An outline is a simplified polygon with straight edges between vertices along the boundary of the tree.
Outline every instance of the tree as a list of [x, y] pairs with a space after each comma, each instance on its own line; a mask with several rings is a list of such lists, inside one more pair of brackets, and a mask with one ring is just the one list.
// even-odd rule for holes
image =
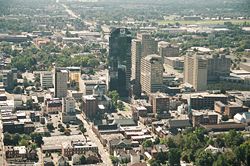
[[19, 142], [21, 138], [19, 134], [17, 133], [13, 136], [12, 134], [12, 141], [14, 145], [17, 145]]
[[155, 145], [160, 144], [160, 138], [158, 137], [157, 136], [154, 142]]
[[228, 121], [228, 119], [229, 119], [227, 115], [222, 115], [222, 116], [221, 120], [224, 121]]
[[24, 139], [22, 138], [19, 143], [20, 146], [24, 146], [27, 147], [29, 143], [29, 140]]
[[218, 136], [215, 140], [214, 138], [214, 145], [219, 148], [221, 148], [225, 146], [225, 143], [224, 139], [219, 136], [219, 138]]
[[30, 109], [34, 108], [33, 107], [33, 100], [32, 99], [28, 99], [26, 102], [26, 106]]
[[213, 155], [211, 151], [201, 151], [197, 156], [195, 162], [196, 165], [199, 166], [204, 166], [204, 165], [208, 166], [212, 166], [215, 160], [215, 156]]
[[80, 160], [80, 164], [86, 164], [87, 162], [86, 157], [83, 155], [81, 155]]
[[66, 128], [64, 132], [65, 135], [68, 136], [71, 134], [71, 130], [67, 128]]
[[117, 107], [117, 102], [119, 99], [119, 95], [117, 91], [115, 89], [114, 91], [110, 91], [108, 94], [108, 95], [111, 99], [112, 103], [115, 107], [116, 109]]
[[18, 86], [14, 88], [13, 93], [16, 94], [22, 94], [23, 90], [20, 86]]
[[148, 147], [152, 147], [153, 146], [153, 142], [149, 139], [148, 139], [144, 141], [143, 140], [142, 146], [146, 148]]
[[33, 142], [30, 146], [31, 149], [35, 150], [37, 147], [38, 146], [34, 143]]
[[58, 128], [64, 127], [63, 126], [60, 122], [58, 125]]
[[112, 164], [117, 165], [119, 163], [119, 159], [116, 157], [111, 155], [110, 157]]
[[47, 128], [50, 132], [51, 131], [55, 129], [53, 125], [53, 123], [47, 123]]
[[[4, 133], [4, 142], [3, 140], [4, 144], [5, 145], [12, 145], [13, 142], [11, 134], [7, 133]], [[17, 142], [18, 142], [18, 141], [17, 140]]]
[[34, 87], [35, 85], [36, 89], [37, 89], [42, 85], [38, 82], [35, 82]]
[[29, 85], [29, 83], [26, 77], [24, 77], [23, 80], [23, 84], [24, 88], [27, 88]]
[[173, 139], [172, 138], [168, 138], [166, 141], [167, 146], [170, 148], [176, 148], [177, 146]]
[[181, 159], [186, 162], [189, 163], [195, 160], [195, 152], [191, 149], [186, 149], [182, 151], [181, 155]]
[[59, 128], [60, 133], [61, 132], [65, 132], [65, 128], [63, 126]]
[[225, 143], [227, 147], [234, 147], [238, 146], [244, 142], [244, 139], [241, 133], [237, 132], [234, 130], [230, 130], [229, 133], [225, 134], [224, 139], [225, 139]]
[[31, 133], [31, 137], [32, 141], [36, 143], [38, 147], [42, 147], [40, 146], [44, 143], [43, 140], [42, 135], [39, 133], [33, 132], [35, 133]]
[[160, 161], [155, 159], [153, 159], [149, 160], [149, 162], [150, 166], [161, 166]]
[[213, 166], [231, 166], [233, 165], [238, 166], [236, 165], [241, 165], [238, 161], [235, 154], [233, 152], [229, 151], [222, 154], [218, 154], [220, 155], [218, 156], [216, 161], [213, 164]]
[[94, 67], [97, 67], [99, 65], [99, 61], [97, 59], [93, 58], [89, 59], [87, 65], [88, 63], [88, 66], [96, 68]]
[[35, 82], [41, 83], [40, 82], [40, 76], [36, 76], [35, 78]]
[[156, 156], [156, 160], [160, 162], [161, 163], [165, 164], [168, 159], [168, 155], [167, 152], [161, 152], [163, 151], [159, 152], [158, 152]]
[[79, 125], [78, 129], [84, 134], [87, 130], [86, 129], [83, 125], [82, 123], [81, 125]]
[[168, 159], [170, 166], [179, 166], [180, 164], [181, 153], [180, 152], [178, 148], [170, 148], [168, 154]]
[[234, 152], [236, 156], [237, 161], [241, 164], [240, 165], [246, 166], [250, 165], [250, 140], [248, 140], [248, 141], [242, 144], [238, 147], [235, 147]]
[[120, 111], [124, 111], [125, 107], [122, 101], [118, 101], [120, 102], [117, 102], [117, 107]]

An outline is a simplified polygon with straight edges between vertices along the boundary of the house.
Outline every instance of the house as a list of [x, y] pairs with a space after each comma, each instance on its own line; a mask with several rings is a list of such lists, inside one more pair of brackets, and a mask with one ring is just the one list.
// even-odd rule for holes
[[55, 166], [53, 160], [49, 157], [43, 159], [44, 163], [44, 166]]
[[193, 127], [199, 126], [201, 124], [217, 124], [218, 122], [218, 114], [212, 111], [208, 110], [192, 110], [192, 121]]
[[108, 149], [110, 154], [113, 154], [114, 152], [114, 150], [121, 149], [131, 149], [132, 147], [132, 140], [126, 139], [121, 139], [117, 138], [119, 139], [113, 139], [108, 142]]
[[130, 165], [129, 163], [129, 166], [147, 166], [147, 164], [145, 163], [136, 163], [132, 164]]
[[120, 162], [121, 161], [128, 163], [130, 160], [130, 154], [135, 151], [131, 150], [127, 150], [121, 149], [116, 149], [118, 150], [114, 150], [114, 156], [118, 158]]
[[250, 122], [250, 112], [244, 112], [242, 115], [245, 120], [245, 121], [248, 125]]
[[241, 115], [243, 114], [237, 113], [238, 114], [234, 115], [234, 121], [238, 123], [245, 123], [245, 120], [243, 116]]
[[221, 153], [224, 152], [224, 149], [222, 148], [223, 149], [214, 147], [211, 145], [209, 145], [206, 149], [205, 147], [205, 151], [210, 151], [214, 154], [221, 152]]
[[132, 118], [129, 118], [125, 119], [114, 119], [113, 124], [116, 124], [122, 126], [137, 126], [137, 124]]
[[64, 156], [57, 156], [59, 157], [55, 158], [55, 165], [58, 166], [68, 166], [69, 164], [68, 158]]
[[91, 142], [75, 141], [71, 141], [71, 143], [63, 143], [62, 146], [62, 155], [70, 158], [75, 154], [84, 154], [89, 151], [91, 151], [98, 154], [98, 148], [96, 144], [95, 146], [95, 144]]
[[7, 159], [10, 158], [19, 158], [24, 159], [26, 156], [26, 150], [25, 146], [6, 146], [5, 149], [5, 154]]
[[84, 155], [85, 159], [86, 157], [86, 162], [89, 164], [95, 164], [101, 162], [100, 155], [97, 153], [91, 151], [87, 151]]
[[167, 122], [167, 126], [171, 129], [183, 128], [190, 127], [191, 127], [191, 123], [190, 123], [189, 119], [169, 119]]
[[75, 154], [73, 155], [71, 160], [73, 165], [79, 165], [80, 163], [81, 155], [77, 154]]
[[24, 162], [28, 160], [29, 161], [36, 161], [38, 160], [37, 151], [35, 150], [30, 149], [25, 147], [26, 146], [5, 146], [5, 151], [6, 159], [9, 160], [18, 160], [20, 163], [20, 161], [24, 161]]
[[163, 152], [163, 153], [167, 153], [168, 151], [168, 147], [167, 149], [166, 145], [155, 145], [152, 150], [151, 153], [153, 157], [156, 157], [158, 153]]

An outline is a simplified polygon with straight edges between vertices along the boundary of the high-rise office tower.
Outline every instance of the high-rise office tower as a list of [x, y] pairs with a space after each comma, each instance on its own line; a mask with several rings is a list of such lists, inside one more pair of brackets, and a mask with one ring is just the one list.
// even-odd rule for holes
[[152, 105], [153, 109], [153, 113], [162, 114], [169, 114], [170, 102], [169, 96], [168, 96], [164, 93], [160, 93], [156, 92], [158, 93], [153, 93], [149, 95], [149, 103]]
[[76, 119], [75, 104], [75, 99], [72, 97], [66, 97], [62, 99], [62, 112], [60, 113], [61, 115], [61, 119], [63, 123], [67, 123], [74, 122]]
[[206, 57], [208, 61], [208, 74], [207, 78], [208, 82], [214, 82], [219, 81], [221, 75], [222, 76], [228, 76], [230, 75], [231, 59], [227, 57], [224, 55], [208, 55], [210, 56], [206, 56]]
[[205, 58], [201, 55], [196, 55], [187, 55], [185, 56], [184, 65], [184, 82], [192, 85], [193, 87], [196, 91], [203, 91], [207, 89], [207, 59]]
[[133, 94], [136, 96], [140, 96], [141, 90], [140, 75], [141, 77], [141, 58], [142, 58], [148, 55], [157, 53], [157, 42], [152, 38], [150, 34], [146, 33], [138, 33], [137, 35], [137, 39], [132, 40], [132, 45], [131, 50], [132, 58], [131, 56], [132, 62], [132, 72], [131, 79], [133, 83]]
[[83, 112], [85, 113], [86, 117], [92, 118], [96, 116], [96, 114], [98, 106], [98, 102], [97, 98], [96, 98], [92, 95], [87, 95], [82, 97], [83, 104], [82, 109], [83, 107]]
[[109, 40], [109, 55], [108, 59], [109, 65], [109, 90], [117, 90], [120, 96], [123, 97], [127, 97], [129, 93], [130, 84], [131, 70], [131, 33], [125, 28], [119, 28], [112, 30]]
[[141, 59], [141, 82], [142, 91], [148, 93], [146, 94], [150, 94], [152, 92], [156, 92], [161, 90], [162, 89], [163, 81], [163, 61], [161, 56], [155, 54], [149, 55]]
[[62, 98], [67, 96], [67, 89], [68, 75], [68, 71], [60, 68], [55, 68], [54, 71], [54, 97], [58, 98]]
[[162, 41], [158, 43], [159, 53], [159, 55], [163, 57], [163, 58], [166, 57], [178, 57], [179, 55], [179, 47], [177, 46], [171, 45], [171, 44], [167, 42]]
[[146, 57], [145, 56], [157, 53], [157, 43], [153, 37], [152, 39], [152, 36], [148, 33], [138, 33], [137, 35], [137, 39], [141, 41], [141, 50], [142, 48], [141, 55], [142, 57]]
[[8, 90], [13, 90], [14, 86], [14, 82], [15, 78], [14, 80], [15, 71], [12, 69], [10, 70], [2, 70], [1, 69], [0, 74], [2, 77], [2, 81], [5, 89]]
[[62, 102], [63, 108], [62, 112], [69, 114], [74, 113], [75, 113], [75, 99], [72, 97], [67, 97], [63, 98]]
[[53, 73], [49, 71], [43, 71], [45, 72], [41, 72], [40, 75], [40, 83], [42, 88], [52, 88], [53, 86]]

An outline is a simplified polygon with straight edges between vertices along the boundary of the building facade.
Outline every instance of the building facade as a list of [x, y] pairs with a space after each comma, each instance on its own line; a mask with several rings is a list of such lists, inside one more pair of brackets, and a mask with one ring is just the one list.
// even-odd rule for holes
[[163, 57], [163, 58], [168, 57], [178, 57], [179, 55], [179, 47], [177, 46], [171, 45], [170, 43], [166, 42], [159, 42], [158, 46], [159, 50], [159, 55]]
[[141, 74], [141, 81], [142, 91], [147, 93], [148, 94], [152, 92], [156, 92], [161, 90], [162, 89], [163, 81], [163, 64], [162, 57], [158, 55], [154, 54], [150, 55], [149, 55], [143, 58], [142, 57]]
[[94, 118], [92, 117], [96, 116], [98, 106], [98, 102], [97, 98], [96, 98], [92, 95], [86, 95], [88, 96], [83, 96], [83, 112], [85, 113], [86, 117], [90, 118]]
[[68, 75], [68, 71], [63, 69], [57, 68], [55, 68], [54, 75], [54, 97], [58, 98], [62, 98], [67, 96], [67, 89]]
[[157, 53], [157, 43], [154, 38], [152, 38], [150, 34], [146, 33], [138, 33], [136, 39], [132, 40], [131, 55], [132, 55], [131, 59], [132, 59], [132, 69], [131, 79], [133, 83], [133, 94], [136, 96], [140, 96], [141, 90], [140, 78], [141, 72], [141, 59], [149, 55]]
[[207, 88], [207, 60], [202, 57], [203, 56], [197, 55], [186, 55], [184, 61], [184, 82], [189, 84], [193, 86], [193, 88], [197, 91], [205, 91]]
[[40, 75], [40, 82], [41, 86], [43, 89], [46, 88], [52, 88], [53, 86], [53, 73], [48, 71], [43, 71], [45, 72], [41, 72]]
[[130, 83], [131, 71], [131, 43], [132, 37], [131, 39], [131, 34], [128, 29], [124, 28], [117, 28], [113, 30], [112, 29], [109, 40], [109, 54], [108, 58], [109, 66], [109, 90], [117, 90], [117, 91], [121, 97], [127, 97], [129, 94]]
[[225, 55], [212, 55], [207, 57], [208, 65], [208, 69], [207, 74], [208, 74], [207, 78], [208, 82], [212, 82], [219, 81], [220, 77], [223, 76], [229, 76], [230, 74], [231, 63], [231, 59], [226, 57]]
[[158, 114], [165, 115], [169, 114], [170, 102], [169, 98], [166, 94], [162, 93], [152, 93], [154, 94], [150, 94], [149, 98], [149, 102], [150, 102], [153, 108], [153, 113]]

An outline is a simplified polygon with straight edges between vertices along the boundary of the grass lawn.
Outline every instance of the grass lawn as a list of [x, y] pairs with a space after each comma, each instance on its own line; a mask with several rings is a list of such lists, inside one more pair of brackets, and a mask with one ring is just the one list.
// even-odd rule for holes
[[157, 22], [161, 25], [167, 24], [171, 23], [169, 24], [174, 24], [178, 22], [178, 23], [183, 24], [199, 24], [203, 25], [206, 24], [210, 25], [215, 24], [224, 24], [224, 22], [232, 22], [234, 24], [243, 24], [245, 22], [248, 24], [250, 24], [250, 20], [207, 20], [193, 21], [189, 21], [181, 20], [177, 21], [173, 20], [160, 20]]

